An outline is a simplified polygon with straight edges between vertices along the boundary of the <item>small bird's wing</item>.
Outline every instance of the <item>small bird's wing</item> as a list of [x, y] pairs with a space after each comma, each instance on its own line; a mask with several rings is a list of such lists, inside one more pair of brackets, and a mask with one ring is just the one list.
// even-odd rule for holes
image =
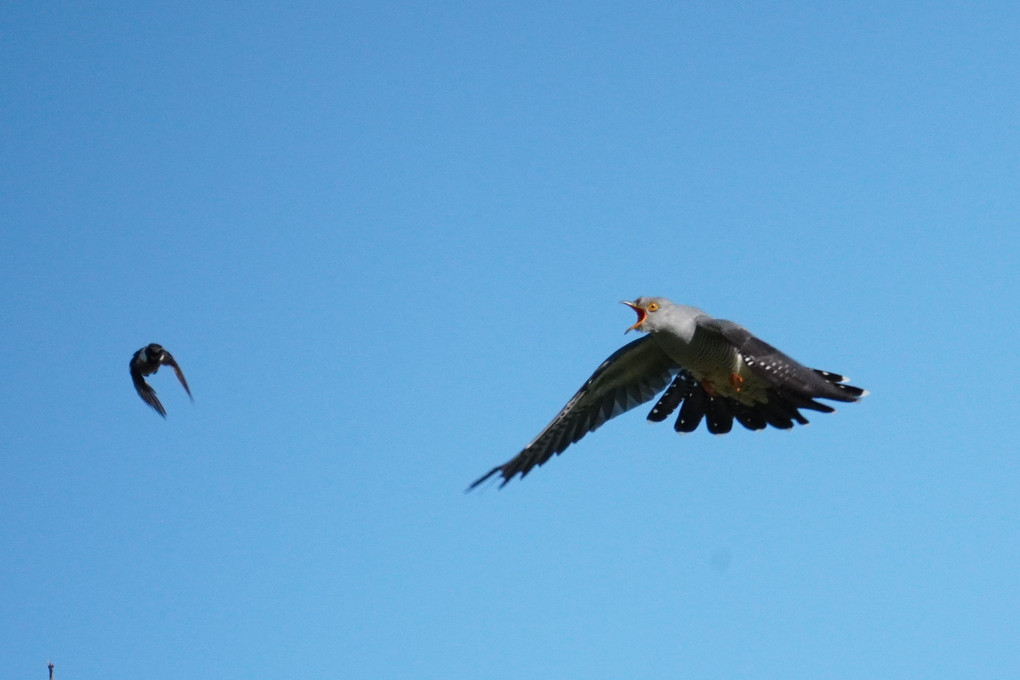
[[193, 402], [194, 400], [189, 387], [183, 373], [171, 354], [168, 351], [164, 350], [161, 360], [161, 363], [172, 367], [175, 372], [178, 379]]
[[845, 384], [846, 378], [840, 375], [808, 368], [752, 334], [744, 327], [730, 321], [704, 317], [697, 321], [699, 328], [720, 335], [739, 352], [745, 363], [755, 375], [783, 394], [807, 399], [824, 398], [847, 402], [855, 401], [865, 394], [865, 390]]
[[503, 480], [500, 486], [504, 486], [519, 472], [522, 478], [535, 466], [539, 466], [612, 418], [652, 399], [669, 384], [679, 367], [653, 340], [652, 336], [644, 336], [618, 350], [603, 362], [550, 423], [516, 456], [504, 464], [496, 467], [471, 484], [469, 491], [499, 472]]
[[141, 373], [132, 361], [130, 365], [130, 373], [135, 389], [144, 402], [151, 406], [155, 411], [165, 418], [166, 416], [166, 411], [157, 397], [155, 391], [145, 380]]

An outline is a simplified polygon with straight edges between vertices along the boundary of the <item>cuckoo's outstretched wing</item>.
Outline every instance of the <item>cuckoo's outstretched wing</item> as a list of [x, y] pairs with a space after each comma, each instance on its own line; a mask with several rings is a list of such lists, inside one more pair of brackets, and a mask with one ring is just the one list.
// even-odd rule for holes
[[679, 368], [648, 335], [624, 346], [605, 360], [549, 424], [516, 456], [502, 465], [497, 466], [470, 485], [469, 491], [496, 474], [502, 476], [502, 487], [518, 473], [523, 477], [535, 466], [539, 466], [612, 418], [650, 400], [667, 386]]

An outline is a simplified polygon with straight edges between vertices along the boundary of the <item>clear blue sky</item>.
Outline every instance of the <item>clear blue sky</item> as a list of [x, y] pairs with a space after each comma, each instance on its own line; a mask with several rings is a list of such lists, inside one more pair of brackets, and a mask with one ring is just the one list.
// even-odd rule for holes
[[[0, 676], [43, 680], [50, 659], [60, 680], [128, 678], [614, 678], [1020, 678], [1020, 460], [1017, 329], [1020, 270], [1020, 13], [1015, 2], [871, 2], [399, 3], [373, 2], [272, 4], [7, 3], [1, 8], [0, 343], [5, 386], [0, 401]], [[518, 453], [624, 337], [634, 315], [617, 301], [659, 294], [739, 322], [808, 365], [849, 374], [872, 395], [791, 432], [676, 435], [668, 424], [647, 425], [644, 407], [617, 419], [521, 481], [464, 494], [472, 479]], [[179, 360], [196, 398], [193, 405], [166, 369], [150, 379], [169, 413], [165, 422], [137, 398], [126, 371], [130, 354], [150, 341], [164, 344]]]

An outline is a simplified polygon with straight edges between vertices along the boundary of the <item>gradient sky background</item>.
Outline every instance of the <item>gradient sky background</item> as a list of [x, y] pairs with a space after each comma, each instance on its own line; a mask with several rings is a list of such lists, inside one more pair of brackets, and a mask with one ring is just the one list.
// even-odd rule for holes
[[[0, 676], [43, 680], [50, 659], [60, 680], [220, 678], [1020, 678], [1020, 493], [1017, 324], [1020, 236], [1020, 10], [1015, 2], [876, 2], [372, 3], [6, 3], [1, 7], [0, 346], [6, 387], [0, 397]], [[676, 435], [668, 424], [648, 426], [645, 406], [615, 420], [523, 480], [464, 494], [472, 479], [518, 453], [624, 338], [635, 316], [617, 301], [659, 294], [741, 323], [806, 364], [848, 374], [872, 396], [790, 432]], [[150, 378], [169, 414], [165, 421], [138, 400], [126, 371], [131, 353], [149, 342], [163, 343], [179, 361], [196, 397], [193, 405], [167, 369]]]

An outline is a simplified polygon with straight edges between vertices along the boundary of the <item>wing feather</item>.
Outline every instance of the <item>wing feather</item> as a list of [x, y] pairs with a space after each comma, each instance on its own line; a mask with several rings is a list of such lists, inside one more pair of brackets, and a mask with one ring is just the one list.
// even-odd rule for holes
[[155, 390], [147, 383], [142, 375], [132, 363], [130, 366], [130, 372], [133, 384], [138, 394], [146, 404], [147, 404], [163, 417], [166, 418], [166, 412], [156, 394]]
[[681, 370], [646, 418], [653, 422], [660, 422], [664, 420], [680, 405], [683, 400], [689, 396], [694, 386], [694, 380], [686, 370]]
[[710, 433], [715, 434], [724, 434], [731, 431], [734, 417], [733, 413], [728, 404], [733, 401], [724, 397], [709, 395], [706, 405], [706, 426]]
[[187, 382], [182, 371], [177, 363], [170, 353], [164, 349], [161, 363], [172, 366], [179, 381], [192, 401], [194, 400]]
[[674, 425], [675, 432], [686, 433], [692, 432], [697, 429], [703, 418], [705, 413], [706, 403], [708, 396], [699, 384], [686, 398], [680, 407], [680, 411]]

